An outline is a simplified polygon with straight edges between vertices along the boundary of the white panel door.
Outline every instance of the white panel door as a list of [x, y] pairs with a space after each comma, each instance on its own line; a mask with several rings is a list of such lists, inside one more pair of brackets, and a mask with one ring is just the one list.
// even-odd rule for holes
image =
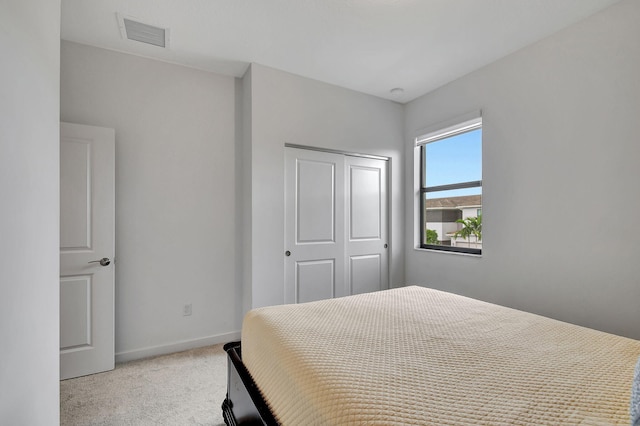
[[388, 201], [387, 161], [379, 159], [346, 156], [346, 237], [346, 284], [349, 294], [356, 294], [382, 290], [388, 288]]
[[343, 280], [344, 268], [344, 157], [336, 154], [292, 148], [286, 148], [285, 161], [285, 224], [285, 303], [300, 303], [346, 295], [346, 291]]
[[65, 379], [114, 369], [114, 296], [115, 206], [115, 131], [111, 129], [65, 123], [61, 123], [60, 154], [60, 377]]
[[294, 148], [285, 149], [285, 303], [298, 303], [343, 296], [388, 288], [387, 223], [387, 161], [348, 156], [341, 154]]

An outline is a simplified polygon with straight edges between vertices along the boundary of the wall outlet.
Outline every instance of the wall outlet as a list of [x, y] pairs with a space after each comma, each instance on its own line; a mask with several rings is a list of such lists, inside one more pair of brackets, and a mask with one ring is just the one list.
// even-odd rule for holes
[[188, 316], [192, 315], [192, 305], [190, 302], [189, 304], [185, 304], [183, 308], [183, 316]]

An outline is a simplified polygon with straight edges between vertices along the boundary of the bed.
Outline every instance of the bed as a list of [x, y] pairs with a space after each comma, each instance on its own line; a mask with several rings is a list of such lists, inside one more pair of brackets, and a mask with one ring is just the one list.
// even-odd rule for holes
[[529, 425], [630, 425], [630, 401], [636, 363], [640, 355], [640, 341], [609, 334], [520, 311], [428, 288], [413, 286], [296, 305], [274, 306], [252, 310], [244, 318], [241, 341], [225, 345], [229, 360], [227, 397], [223, 403], [223, 415], [227, 424], [306, 425], [320, 424], [419, 425]]

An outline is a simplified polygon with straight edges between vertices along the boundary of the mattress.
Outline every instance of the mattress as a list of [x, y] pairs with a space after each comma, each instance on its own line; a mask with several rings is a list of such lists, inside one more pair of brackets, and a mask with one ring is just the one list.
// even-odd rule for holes
[[436, 290], [413, 286], [379, 292], [295, 305], [274, 306], [252, 310], [244, 318], [242, 333], [242, 359], [279, 423], [283, 425], [327, 425], [358, 424], [381, 425], [531, 425], [629, 425], [629, 404], [635, 364], [640, 354], [640, 341], [625, 338]]

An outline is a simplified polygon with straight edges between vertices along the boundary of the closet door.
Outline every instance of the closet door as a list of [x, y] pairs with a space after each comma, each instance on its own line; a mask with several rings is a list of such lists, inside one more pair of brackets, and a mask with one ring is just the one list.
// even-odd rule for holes
[[387, 161], [378, 159], [347, 156], [345, 177], [346, 181], [346, 237], [345, 241], [346, 251], [346, 286], [349, 294], [356, 294], [382, 290], [388, 288], [388, 207]]
[[297, 148], [286, 148], [285, 159], [285, 303], [300, 303], [379, 290], [388, 288], [387, 224], [388, 218], [387, 161]]
[[286, 148], [285, 168], [285, 303], [301, 303], [347, 295], [344, 280], [345, 249], [344, 244], [345, 233], [344, 228], [344, 156], [330, 153], [292, 148]]

